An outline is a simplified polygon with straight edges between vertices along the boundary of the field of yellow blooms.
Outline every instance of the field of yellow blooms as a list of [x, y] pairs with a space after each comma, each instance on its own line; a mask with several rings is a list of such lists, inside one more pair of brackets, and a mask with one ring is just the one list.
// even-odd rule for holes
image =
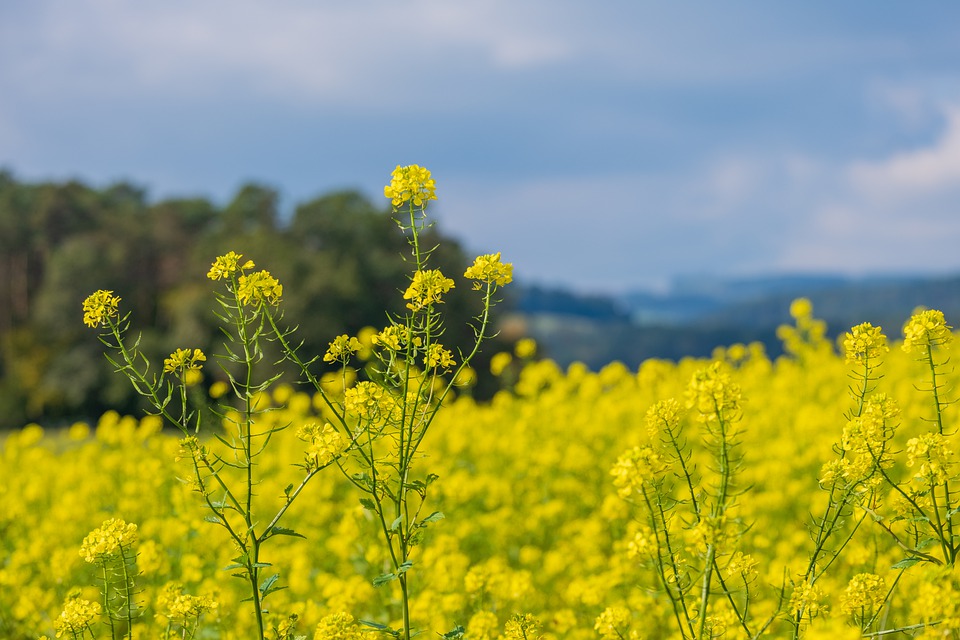
[[[806, 637], [955, 637], [960, 626], [960, 574], [953, 570], [960, 525], [954, 460], [958, 374], [948, 359], [949, 336], [940, 333], [929, 352], [902, 349], [900, 328], [885, 328], [891, 348], [874, 350], [878, 332], [847, 336], [865, 341], [877, 367], [861, 390], [855, 339], [842, 348], [827, 341], [809, 306], [799, 301], [792, 310], [797, 322], [780, 333], [789, 355], [772, 362], [756, 344], [718, 349], [713, 360], [647, 361], [636, 372], [614, 363], [595, 373], [575, 364], [564, 371], [548, 360], [527, 363], [510, 386], [484, 405], [463, 396], [447, 401], [423, 444], [421, 466], [437, 476], [426, 508], [443, 514], [412, 553], [410, 618], [431, 637], [462, 626], [467, 638], [569, 638]], [[189, 479], [192, 469], [181, 447], [182, 434], [163, 430], [160, 420], [105, 414], [96, 425], [77, 424], [57, 434], [32, 425], [7, 436], [0, 451], [0, 637], [110, 637], [96, 618], [79, 631], [56, 624], [67, 603], [99, 609], [98, 565], [84, 560], [85, 538], [111, 518], [135, 556], [134, 638], [161, 638], [175, 616], [200, 616], [195, 638], [249, 639], [252, 624], [243, 581], [229, 576], [235, 549], [222, 529], [210, 523]], [[262, 561], [280, 576], [267, 604], [268, 637], [353, 638], [376, 629], [358, 621], [395, 626], [401, 614], [394, 585], [372, 583], [390, 567], [372, 517], [354, 486], [332, 466], [308, 486], [283, 525], [306, 537], [276, 536]], [[274, 436], [269, 455], [258, 459], [257, 501], [276, 505], [301, 474], [305, 446], [297, 428], [322, 416], [322, 403], [295, 387], [277, 386], [259, 402], [277, 407], [261, 419], [287, 428]], [[864, 436], [873, 396], [884, 393], [880, 435]], [[697, 612], [704, 570], [715, 570], [709, 607]], [[671, 424], [679, 446], [672, 456], [657, 421]], [[939, 522], [926, 521], [901, 503], [911, 499]], [[705, 511], [722, 490], [724, 505], [712, 519]], [[873, 471], [856, 468], [865, 451], [875, 458]], [[658, 520], [649, 500], [655, 498], [668, 515]], [[702, 511], [682, 499], [688, 484]], [[937, 378], [920, 353], [935, 357]], [[847, 509], [830, 511], [842, 493]], [[717, 424], [730, 428], [717, 445]], [[923, 534], [938, 525], [947, 536]]]

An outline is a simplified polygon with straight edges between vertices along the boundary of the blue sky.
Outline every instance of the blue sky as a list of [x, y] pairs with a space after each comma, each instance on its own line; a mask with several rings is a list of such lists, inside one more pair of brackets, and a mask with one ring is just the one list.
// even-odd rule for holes
[[529, 0], [358, 0], [347, 2], [220, 0], [6, 0], [0, 7], [0, 164], [22, 180], [78, 178], [98, 188], [123, 179], [145, 187], [152, 199], [199, 194], [224, 204], [246, 180], [276, 187], [286, 208], [335, 188], [356, 187], [378, 199], [394, 165], [419, 163], [433, 170], [440, 198], [433, 211], [443, 229], [475, 252], [501, 251], [526, 282], [566, 285], [585, 291], [614, 292], [665, 283], [677, 275], [752, 275], [778, 273], [954, 273], [960, 266], [960, 3], [863, 1], [787, 3], [692, 0], [684, 2]]

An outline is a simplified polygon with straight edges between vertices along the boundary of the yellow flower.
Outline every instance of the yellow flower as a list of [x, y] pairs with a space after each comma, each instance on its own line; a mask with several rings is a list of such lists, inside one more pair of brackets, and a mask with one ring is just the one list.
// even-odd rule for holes
[[467, 637], [473, 640], [493, 640], [497, 637], [497, 633], [499, 624], [496, 614], [489, 611], [481, 611], [474, 614], [470, 619], [467, 625]]
[[694, 408], [698, 411], [700, 420], [704, 422], [711, 422], [721, 415], [728, 420], [735, 417], [740, 408], [741, 392], [739, 385], [731, 381], [729, 373], [723, 370], [721, 362], [714, 362], [709, 366], [696, 372], [692, 378], [687, 390], [687, 408]]
[[474, 285], [474, 289], [480, 289], [484, 283], [502, 286], [512, 282], [512, 276], [513, 264], [501, 262], [501, 253], [478, 256], [472, 266], [468, 267], [463, 276], [477, 281]]
[[239, 260], [243, 256], [230, 250], [226, 255], [217, 257], [207, 275], [208, 278], [215, 281], [224, 278], [228, 278], [238, 271], [248, 270], [254, 268], [254, 263], [251, 259], [239, 266]]
[[357, 338], [343, 334], [334, 339], [329, 345], [328, 349], [323, 357], [324, 362], [340, 362], [345, 363], [349, 361], [352, 355], [360, 351], [362, 346]]
[[889, 351], [887, 340], [880, 327], [875, 327], [868, 321], [852, 328], [850, 332], [844, 335], [843, 348], [847, 363], [858, 363], [862, 364], [877, 358]]
[[97, 562], [116, 555], [125, 548], [129, 548], [136, 544], [138, 539], [137, 524], [127, 523], [120, 519], [113, 518], [105, 521], [102, 526], [94, 530], [84, 538], [80, 550], [80, 555], [89, 563]]
[[905, 352], [910, 352], [917, 346], [930, 348], [944, 345], [952, 340], [951, 328], [946, 322], [942, 312], [935, 310], [926, 310], [915, 313], [903, 328], [904, 340], [902, 348]]
[[523, 359], [533, 358], [536, 354], [537, 348], [537, 342], [532, 338], [523, 338], [518, 340], [514, 347], [514, 352], [517, 357]]
[[278, 303], [282, 294], [282, 286], [266, 269], [258, 272], [240, 276], [238, 283], [237, 294], [242, 304], [249, 304], [256, 305], [262, 302], [274, 305]]
[[538, 640], [543, 637], [539, 635], [540, 625], [539, 621], [531, 614], [516, 614], [506, 623], [504, 631], [504, 638], [507, 640]]
[[454, 280], [445, 277], [439, 270], [417, 270], [409, 286], [403, 295], [404, 299], [412, 301], [405, 306], [413, 311], [417, 311], [425, 307], [442, 302], [441, 297], [454, 287]]
[[618, 606], [606, 608], [596, 619], [594, 628], [600, 635], [603, 640], [620, 640], [629, 636], [625, 631], [630, 625], [632, 618], [630, 611], [624, 607]]
[[202, 367], [202, 362], [206, 361], [206, 356], [200, 349], [196, 348], [191, 351], [190, 349], [178, 349], [164, 360], [164, 372], [169, 373], [195, 371], [199, 371]]
[[824, 595], [819, 586], [810, 584], [805, 582], [795, 588], [791, 596], [788, 608], [791, 614], [803, 618], [813, 619], [827, 611], [827, 606], [823, 604]]
[[398, 165], [392, 173], [391, 184], [384, 187], [384, 196], [392, 201], [393, 207], [399, 207], [408, 202], [419, 208], [423, 208], [427, 200], [436, 200], [435, 189], [435, 182], [431, 177], [430, 171], [418, 165], [411, 165], [404, 167]]
[[919, 461], [919, 467], [914, 478], [923, 483], [929, 485], [941, 484], [949, 478], [949, 472], [952, 461], [953, 451], [948, 448], [945, 438], [940, 433], [926, 433], [907, 441], [907, 467], [914, 467]]
[[347, 446], [348, 442], [341, 433], [336, 430], [330, 423], [325, 423], [322, 429], [317, 423], [309, 423], [299, 428], [297, 434], [298, 438], [308, 443], [306, 454], [308, 461], [317, 467], [323, 467], [331, 463]]
[[667, 464], [659, 453], [652, 447], [647, 445], [632, 448], [619, 457], [610, 473], [615, 477], [613, 483], [618, 489], [618, 494], [625, 498], [640, 492], [644, 484], [650, 481], [667, 469]]
[[508, 352], [499, 352], [492, 357], [490, 361], [490, 371], [495, 376], [500, 376], [507, 368], [511, 363], [513, 359], [512, 355]]
[[66, 600], [62, 611], [54, 623], [57, 638], [61, 637], [66, 633], [73, 637], [81, 637], [101, 611], [101, 604], [76, 597], [71, 597]]
[[334, 613], [324, 617], [317, 626], [314, 635], [314, 640], [360, 640], [363, 634], [357, 626], [353, 617], [347, 613]]
[[215, 610], [220, 605], [210, 596], [195, 596], [184, 593], [181, 583], [171, 582], [165, 585], [157, 596], [155, 606], [159, 615], [185, 627], [194, 623], [198, 617], [205, 612]]
[[883, 604], [886, 598], [886, 586], [882, 577], [871, 573], [861, 573], [853, 577], [840, 597], [840, 607], [841, 611], [854, 617], [857, 624], [862, 624], [871, 620]]
[[449, 369], [456, 364], [451, 351], [442, 347], [439, 343], [434, 343], [429, 346], [424, 357], [424, 364], [428, 369], [436, 368]]
[[110, 318], [118, 316], [118, 304], [121, 299], [113, 295], [113, 291], [98, 290], [86, 298], [83, 305], [84, 316], [83, 321], [88, 327], [106, 326]]

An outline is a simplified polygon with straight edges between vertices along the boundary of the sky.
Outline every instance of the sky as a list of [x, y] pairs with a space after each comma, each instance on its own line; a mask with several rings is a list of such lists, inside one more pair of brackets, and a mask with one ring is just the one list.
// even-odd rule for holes
[[676, 277], [835, 273], [859, 276], [902, 273], [944, 275], [960, 271], [960, 3], [869, 0], [826, 2], [583, 0], [354, 0], [350, 2], [223, 0], [4, 0], [0, 5], [0, 166], [24, 182], [77, 179], [97, 188], [125, 180], [145, 189], [150, 199], [202, 196], [224, 205], [250, 180], [278, 190], [284, 211], [332, 190], [356, 187], [378, 202], [396, 164], [428, 167], [437, 181], [438, 200], [430, 208], [441, 229], [475, 253], [501, 252], [523, 282], [605, 294], [664, 286]]

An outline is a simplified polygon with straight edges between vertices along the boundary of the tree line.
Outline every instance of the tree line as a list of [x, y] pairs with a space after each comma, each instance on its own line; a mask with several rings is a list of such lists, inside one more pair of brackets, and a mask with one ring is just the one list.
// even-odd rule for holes
[[[132, 329], [141, 333], [140, 349], [155, 363], [177, 348], [198, 347], [211, 355], [221, 351], [211, 286], [206, 274], [214, 258], [233, 250], [269, 270], [284, 286], [285, 321], [298, 328], [305, 353], [322, 354], [334, 336], [385, 325], [387, 313], [401, 313], [409, 272], [407, 241], [386, 206], [379, 206], [357, 191], [336, 191], [298, 205], [287, 221], [278, 212], [278, 192], [256, 182], [243, 185], [229, 203], [221, 207], [204, 198], [172, 199], [150, 202], [144, 190], [126, 182], [99, 189], [75, 181], [31, 183], [18, 182], [9, 171], [0, 172], [0, 428], [15, 428], [33, 420], [47, 425], [94, 418], [110, 407], [122, 412], [139, 412], [139, 398], [111, 370], [95, 332], [82, 325], [81, 302], [96, 289], [110, 289], [122, 298], [122, 310], [131, 312]], [[469, 322], [480, 308], [461, 276], [470, 262], [458, 243], [431, 228], [425, 240], [436, 249], [430, 262], [458, 283], [446, 301], [447, 341], [453, 348], [470, 343]], [[207, 385], [217, 377], [217, 366], [207, 365]], [[481, 379], [477, 393], [489, 392], [493, 382]], [[489, 344], [487, 357], [504, 345]]]

